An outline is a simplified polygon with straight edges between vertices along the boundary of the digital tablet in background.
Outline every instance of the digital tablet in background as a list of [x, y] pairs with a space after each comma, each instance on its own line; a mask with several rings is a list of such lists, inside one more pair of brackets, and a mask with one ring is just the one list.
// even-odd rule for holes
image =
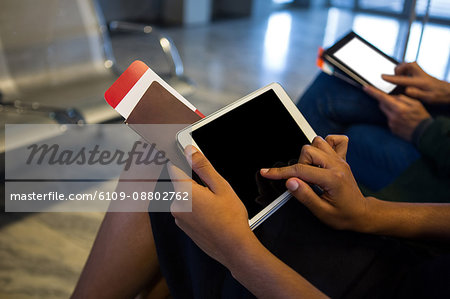
[[387, 55], [354, 32], [350, 32], [334, 45], [323, 52], [322, 57], [336, 68], [363, 86], [371, 85], [389, 94], [397, 94], [402, 92], [402, 87], [390, 83], [382, 79], [381, 75], [386, 74], [395, 75], [394, 69], [399, 64], [395, 59]]
[[272, 181], [261, 177], [259, 173], [260, 169], [286, 165], [297, 162], [303, 145], [310, 144], [316, 135], [298, 109], [279, 84], [273, 83], [229, 105], [186, 128], [177, 134], [177, 139], [181, 150], [191, 143], [204, 154], [219, 173], [227, 180], [246, 207], [249, 215], [249, 224], [252, 230], [286, 202], [291, 195], [284, 186], [285, 181]]

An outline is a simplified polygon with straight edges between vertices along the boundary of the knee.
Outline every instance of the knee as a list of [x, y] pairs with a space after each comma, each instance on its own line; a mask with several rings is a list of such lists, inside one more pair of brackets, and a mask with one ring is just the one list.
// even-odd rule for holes
[[338, 78], [321, 72], [313, 81], [306, 90], [300, 98], [297, 103], [297, 107], [302, 111], [307, 111], [312, 109], [317, 110], [321, 104], [320, 103], [331, 99], [332, 100], [336, 98], [341, 94], [345, 94], [348, 87], [345, 82]]

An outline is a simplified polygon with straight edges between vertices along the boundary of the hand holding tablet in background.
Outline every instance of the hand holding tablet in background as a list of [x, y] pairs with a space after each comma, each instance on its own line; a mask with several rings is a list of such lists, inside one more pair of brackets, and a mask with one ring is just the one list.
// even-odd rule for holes
[[423, 121], [431, 117], [428, 112], [420, 101], [401, 94], [402, 95], [389, 95], [371, 86], [367, 86], [363, 89], [379, 102], [379, 106], [381, 110], [386, 116], [388, 120], [388, 125], [391, 131], [396, 135], [407, 141], [411, 142], [413, 138], [413, 134], [418, 125]]
[[422, 103], [433, 105], [446, 105], [450, 104], [450, 84], [429, 75], [415, 62], [399, 64], [395, 69], [395, 75], [382, 74], [382, 78], [387, 81], [404, 87], [404, 94], [396, 95], [389, 95], [377, 89], [367, 85], [364, 90], [379, 102], [379, 106], [388, 119], [388, 126], [394, 134], [409, 142], [417, 142], [417, 136], [419, 136], [421, 131], [420, 127], [425, 128], [427, 124], [431, 123], [432, 119], [430, 114]]
[[322, 57], [336, 68], [355, 81], [364, 86], [372, 85], [388, 94], [397, 94], [402, 92], [402, 88], [384, 80], [381, 76], [383, 74], [390, 74], [394, 75], [395, 67], [399, 64], [396, 60], [384, 53], [354, 32], [350, 32], [334, 45], [323, 52]]
[[431, 117], [420, 101], [429, 104], [450, 104], [450, 84], [444, 81], [439, 80], [427, 74], [415, 63], [404, 63], [400, 64], [355, 33], [350, 32], [330, 48], [324, 51], [321, 57], [354, 81], [363, 86], [364, 91], [376, 99], [382, 112], [386, 115], [389, 127], [394, 134], [407, 141], [414, 141], [419, 134], [415, 133], [420, 124]]
[[416, 62], [410, 63], [399, 63], [394, 59], [384, 53], [354, 32], [350, 32], [331, 47], [322, 53], [321, 57], [347, 76], [352, 80], [363, 86], [373, 86], [388, 94], [404, 94], [421, 100], [429, 104], [446, 104], [450, 103], [450, 85], [446, 82], [433, 77], [424, 72]]

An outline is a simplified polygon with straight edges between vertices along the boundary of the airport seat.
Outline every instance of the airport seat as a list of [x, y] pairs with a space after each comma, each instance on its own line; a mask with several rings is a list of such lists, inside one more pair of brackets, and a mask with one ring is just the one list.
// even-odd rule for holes
[[[50, 123], [63, 124], [104, 123], [118, 121], [122, 118], [104, 101], [103, 94], [122, 71], [118, 69], [109, 37], [109, 31], [140, 32], [144, 35], [152, 34], [157, 36], [161, 48], [169, 63], [169, 72], [162, 75], [174, 88], [185, 95], [193, 92], [193, 85], [183, 74], [183, 64], [171, 39], [150, 26], [117, 21], [106, 24], [97, 0], [19, 0], [1, 0], [0, 5], [0, 110], [1, 124], [27, 123], [32, 124]], [[0, 152], [4, 152], [4, 130], [1, 130], [0, 143]], [[35, 134], [40, 133], [37, 127]], [[18, 133], [18, 141], [22, 138]]]

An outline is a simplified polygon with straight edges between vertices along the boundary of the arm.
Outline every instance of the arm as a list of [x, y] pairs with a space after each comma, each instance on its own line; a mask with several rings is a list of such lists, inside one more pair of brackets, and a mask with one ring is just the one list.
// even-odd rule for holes
[[[200, 177], [208, 187], [201, 186], [193, 181], [177, 168], [172, 166], [169, 170], [172, 180], [186, 180], [192, 184], [192, 212], [182, 212], [186, 207], [186, 202], [176, 201], [172, 204], [171, 209], [177, 225], [206, 253], [229, 269], [234, 277], [251, 292], [259, 298], [297, 298], [301, 297], [314, 298], [321, 298], [326, 296], [318, 290], [301, 276], [268, 251], [259, 241], [249, 227], [247, 212], [243, 204], [226, 181], [218, 174], [204, 156], [192, 147], [188, 147], [186, 152], [192, 168]], [[174, 183], [175, 189], [183, 185]]]
[[326, 298], [326, 296], [318, 290], [300, 275], [281, 261], [266, 249], [253, 235], [254, 240], [248, 240], [247, 244], [241, 244], [240, 249], [231, 251], [231, 254], [224, 265], [230, 270], [234, 278], [237, 280], [249, 290], [258, 298], [297, 298], [301, 297], [308, 298]]
[[367, 198], [370, 213], [367, 214], [367, 218], [363, 221], [364, 225], [360, 227], [359, 231], [369, 233], [399, 237], [405, 238], [443, 240], [450, 241], [450, 204], [431, 204], [409, 203], [392, 202], [384, 201], [373, 198]]
[[[287, 179], [286, 186], [296, 198], [306, 206], [321, 220], [334, 228], [352, 230], [360, 232], [393, 236], [407, 238], [425, 238], [450, 240], [450, 204], [424, 204], [389, 202], [384, 201], [371, 197], [365, 198], [361, 193], [345, 160], [348, 139], [344, 136], [329, 136], [326, 141], [319, 137], [315, 138], [311, 146], [304, 146], [298, 164], [287, 167], [262, 170], [261, 174], [268, 178], [275, 179]], [[319, 185], [325, 192], [321, 197], [315, 194], [306, 182]], [[320, 168], [312, 165], [322, 166]]]

